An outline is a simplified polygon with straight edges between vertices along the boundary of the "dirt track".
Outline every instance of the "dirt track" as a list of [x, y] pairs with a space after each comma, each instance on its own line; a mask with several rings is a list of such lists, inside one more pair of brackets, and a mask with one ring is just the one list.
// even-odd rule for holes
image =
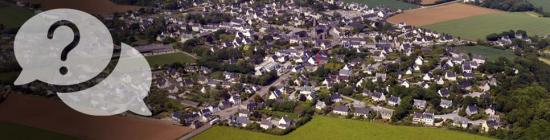
[[114, 3], [109, 0], [22, 0], [22, 1], [41, 4], [41, 8], [45, 9], [68, 8], [76, 9], [95, 14], [111, 14], [115, 12], [126, 12], [130, 10], [135, 10], [140, 8], [136, 6], [120, 5]]
[[0, 122], [9, 122], [44, 129], [63, 134], [76, 137], [80, 139], [95, 140], [172, 140], [182, 136], [190, 131], [191, 129], [179, 126], [171, 125], [170, 123], [159, 120], [130, 117], [113, 116], [109, 117], [95, 117], [82, 114], [71, 109], [59, 101], [48, 99], [41, 97], [26, 95], [12, 94], [2, 103], [0, 103]]
[[440, 6], [408, 10], [403, 13], [394, 16], [389, 18], [388, 22], [396, 24], [403, 22], [407, 23], [408, 25], [419, 26], [428, 25], [441, 22], [458, 19], [474, 16], [484, 15], [485, 14], [498, 13], [503, 11], [491, 9], [460, 3], [453, 3], [451, 4], [444, 4]]

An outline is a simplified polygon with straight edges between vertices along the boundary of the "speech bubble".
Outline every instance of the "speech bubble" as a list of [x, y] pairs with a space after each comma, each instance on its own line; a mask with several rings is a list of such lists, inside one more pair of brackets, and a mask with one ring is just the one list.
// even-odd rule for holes
[[[69, 9], [56, 9], [43, 12], [33, 17], [24, 23], [19, 30], [15, 38], [14, 45], [14, 51], [16, 59], [23, 70], [15, 82], [14, 85], [23, 85], [37, 80], [56, 85], [73, 85], [85, 82], [95, 77], [103, 71], [107, 66], [113, 54], [113, 41], [109, 31], [101, 21], [91, 15], [81, 11]], [[66, 73], [60, 72], [60, 69], [65, 69]], [[71, 44], [74, 48], [68, 49]], [[66, 55], [64, 61], [62, 55]], [[60, 25], [58, 23], [65, 23]]]
[[118, 114], [129, 110], [137, 114], [148, 116], [152, 115], [150, 111], [143, 101], [143, 100], [148, 94], [151, 84], [151, 72], [150, 67], [143, 55], [133, 48], [125, 44], [122, 44], [120, 58], [112, 73], [98, 84], [88, 89], [76, 92], [66, 93], [58, 93], [58, 95], [63, 102], [72, 108], [83, 113], [98, 116], [108, 116]]
[[[91, 15], [77, 10], [67, 9], [56, 9], [41, 13], [33, 17], [23, 24], [15, 38], [14, 47], [15, 56], [23, 70], [14, 84], [23, 85], [37, 80], [54, 85], [64, 86], [69, 85], [77, 85], [90, 80], [102, 72], [107, 66], [113, 56], [113, 43], [111, 35], [106, 27], [97, 19]], [[113, 71], [104, 79], [96, 85], [80, 91], [65, 93], [57, 93], [60, 99], [71, 108], [85, 114], [99, 116], [107, 116], [119, 114], [128, 110], [141, 115], [150, 116], [151, 112], [146, 105], [143, 100], [149, 93], [151, 82], [151, 70], [148, 63], [141, 53], [128, 45], [122, 43], [120, 57]]]

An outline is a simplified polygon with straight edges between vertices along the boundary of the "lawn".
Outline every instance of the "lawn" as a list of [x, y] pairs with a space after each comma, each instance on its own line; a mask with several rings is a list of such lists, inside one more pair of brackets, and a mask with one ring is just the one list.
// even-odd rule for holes
[[550, 1], [548, 0], [527, 0], [531, 3], [536, 7], [538, 7], [536, 8], [542, 7], [543, 11], [546, 12], [550, 12]]
[[13, 140], [19, 139], [20, 140], [31, 140], [35, 139], [50, 140], [67, 140], [76, 139], [76, 138], [56, 133], [45, 130], [30, 127], [16, 124], [8, 123], [0, 123], [0, 139]]
[[507, 12], [503, 13], [490, 14], [454, 20], [422, 26], [424, 28], [431, 29], [438, 32], [447, 33], [460, 37], [464, 39], [473, 40], [481, 39], [484, 40], [488, 34], [495, 33], [500, 33], [504, 31], [515, 30], [523, 30], [527, 31], [529, 35], [535, 35], [544, 36], [550, 33], [550, 18], [537, 17], [527, 12], [514, 13]]
[[488, 61], [494, 61], [501, 57], [504, 57], [510, 59], [508, 60], [512, 60], [516, 58], [517, 56], [510, 51], [508, 50], [503, 50], [489, 47], [483, 46], [465, 46], [459, 48], [462, 52], [467, 53], [471, 53], [477, 55], [481, 55], [487, 57]]
[[366, 4], [370, 7], [384, 6], [385, 7], [393, 9], [404, 9], [402, 10], [409, 9], [414, 9], [420, 7], [417, 5], [408, 3], [396, 0], [343, 0], [346, 2], [362, 3]]
[[290, 140], [301, 140], [305, 139], [320, 140], [336, 140], [359, 139], [370, 139], [399, 140], [407, 139], [408, 140], [460, 140], [464, 139], [487, 140], [492, 139], [490, 138], [461, 132], [435, 128], [423, 128], [417, 127], [397, 126], [380, 123], [327, 117], [319, 116], [315, 116], [310, 122], [287, 135], [283, 136], [278, 136], [222, 126], [216, 126], [193, 138], [195, 140], [268, 140], [277, 140], [281, 139]]
[[28, 19], [34, 15], [34, 13], [30, 10], [15, 6], [15, 5], [8, 3], [4, 1], [0, 1], [0, 24], [4, 25], [8, 28], [15, 28], [20, 26]]
[[159, 66], [177, 63], [181, 64], [185, 64], [194, 63], [195, 61], [196, 60], [192, 57], [188, 55], [183, 53], [177, 52], [178, 53], [165, 54], [161, 55], [151, 56], [146, 57], [148, 61], [151, 66]]

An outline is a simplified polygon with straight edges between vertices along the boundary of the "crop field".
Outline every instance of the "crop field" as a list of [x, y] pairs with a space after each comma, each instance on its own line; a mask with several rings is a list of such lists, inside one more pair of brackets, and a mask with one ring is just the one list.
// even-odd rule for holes
[[34, 13], [30, 10], [25, 9], [6, 2], [4, 1], [0, 1], [0, 24], [2, 24], [8, 28], [15, 28], [23, 24], [26, 20], [34, 15]]
[[550, 12], [550, 1], [548, 0], [527, 0], [531, 3], [537, 8], [541, 7], [542, 8], [544, 12]]
[[146, 58], [151, 66], [159, 66], [172, 64], [176, 63], [183, 64], [193, 63], [196, 61], [192, 57], [188, 55], [183, 53], [177, 52], [178, 53], [165, 54], [161, 55], [151, 56], [146, 57]]
[[521, 12], [517, 13], [502, 13], [490, 14], [466, 18], [451, 21], [443, 22], [425, 26], [421, 26], [424, 28], [430, 29], [438, 32], [450, 34], [454, 36], [461, 37], [462, 39], [475, 40], [479, 39], [484, 40], [486, 36], [492, 33], [500, 33], [504, 31], [515, 30], [525, 30], [530, 36], [535, 35], [544, 36], [550, 34], [550, 18], [546, 18], [534, 16], [529, 12]]
[[410, 140], [461, 140], [465, 139], [488, 140], [491, 138], [461, 132], [435, 128], [425, 128], [401, 126], [397, 126], [386, 124], [363, 121], [317, 116], [316, 116], [312, 120], [305, 125], [284, 136], [278, 136], [234, 128], [217, 126], [214, 127], [193, 138], [193, 140], [273, 140], [302, 140], [305, 138], [313, 140], [337, 140], [360, 139], [368, 139], [401, 140], [405, 139]]
[[344, 0], [345, 2], [364, 3], [368, 5], [369, 7], [373, 7], [382, 6], [393, 9], [414, 9], [419, 7], [420, 6], [416, 5], [400, 1], [396, 0]]
[[462, 46], [464, 47], [460, 47], [459, 50], [465, 53], [469, 53], [477, 55], [481, 55], [487, 57], [488, 61], [494, 61], [501, 57], [504, 57], [510, 60], [514, 60], [517, 56], [510, 51], [508, 50], [503, 50], [489, 47], [483, 46]]
[[95, 14], [111, 14], [117, 12], [125, 12], [139, 9], [139, 7], [137, 6], [122, 5], [116, 4], [109, 0], [22, 0], [22, 1], [41, 4], [41, 7], [45, 9], [68, 8], [76, 9]]
[[481, 7], [460, 3], [454, 3], [450, 4], [447, 4], [439, 6], [409, 10], [407, 10], [403, 13], [393, 16], [388, 19], [388, 22], [396, 24], [403, 22], [409, 24], [407, 25], [420, 26], [427, 25], [442, 22], [476, 16], [494, 13], [499, 13], [503, 11], [500, 11]]
[[[153, 119], [117, 116], [101, 117], [85, 115], [70, 108], [60, 101], [30, 95], [10, 94], [6, 100], [0, 103], [0, 122], [5, 123], [17, 124], [61, 134], [80, 139], [123, 140], [129, 139], [132, 140], [173, 140], [191, 131], [191, 129], [185, 127], [173, 125], [169, 122]], [[20, 129], [20, 132], [27, 132], [21, 129], [31, 129], [19, 126], [4, 126], [0, 125], [0, 139], [12, 140], [3, 133], [4, 129]], [[35, 132], [40, 135], [47, 132], [36, 132], [40, 130], [31, 130], [25, 135], [31, 135]], [[54, 134], [43, 134], [45, 135], [52, 135]]]

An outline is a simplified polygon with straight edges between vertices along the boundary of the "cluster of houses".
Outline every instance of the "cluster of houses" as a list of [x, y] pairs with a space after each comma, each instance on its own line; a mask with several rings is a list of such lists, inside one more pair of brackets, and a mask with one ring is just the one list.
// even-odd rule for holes
[[[250, 108], [262, 103], [244, 102], [253, 95], [259, 95], [261, 88], [270, 88], [242, 82], [241, 76], [260, 76], [270, 72], [276, 72], [283, 82], [275, 86], [261, 97], [265, 100], [283, 100], [316, 102], [314, 107], [319, 110], [331, 108], [331, 113], [344, 116], [368, 117], [371, 113], [390, 121], [395, 107], [403, 104], [401, 96], [390, 94], [389, 87], [400, 86], [406, 88], [418, 87], [436, 92], [440, 99], [439, 104], [433, 104], [423, 99], [416, 99], [411, 103], [418, 112], [411, 113], [412, 123], [433, 126], [438, 115], [433, 110], [434, 106], [452, 110], [465, 107], [468, 116], [475, 115], [480, 108], [474, 105], [462, 105], [454, 102], [454, 96], [481, 98], [486, 96], [491, 87], [498, 86], [495, 78], [488, 74], [481, 73], [478, 69], [487, 60], [482, 56], [470, 56], [452, 47], [433, 47], [437, 45], [445, 46], [461, 41], [450, 36], [407, 25], [403, 23], [394, 25], [388, 30], [378, 30], [388, 17], [399, 12], [379, 7], [369, 7], [363, 4], [350, 4], [331, 0], [315, 1], [325, 7], [336, 6], [338, 10], [328, 10], [328, 12], [318, 12], [311, 7], [297, 5], [293, 0], [286, 0], [261, 4], [256, 1], [248, 1], [237, 4], [215, 3], [205, 3], [194, 4], [195, 13], [223, 13], [231, 16], [231, 20], [218, 23], [192, 23], [173, 15], [185, 10], [173, 10], [162, 13], [168, 28], [157, 36], [157, 40], [162, 41], [168, 38], [174, 38], [181, 43], [189, 39], [208, 35], [223, 29], [231, 39], [211, 41], [207, 46], [211, 52], [225, 48], [251, 49], [265, 53], [260, 63], [254, 63], [254, 73], [236, 73], [221, 71], [221, 76], [214, 77], [212, 69], [202, 66], [186, 66], [182, 68], [168, 68], [154, 73], [154, 87], [167, 91], [170, 98], [180, 101], [185, 105], [192, 106], [200, 111], [173, 114], [174, 118], [188, 118], [183, 121], [189, 124], [210, 122], [217, 119], [214, 114], [223, 110], [241, 106], [238, 112], [228, 117], [227, 122], [233, 126], [246, 127], [256, 122], [264, 129], [286, 129], [294, 125], [293, 121], [287, 117], [277, 117], [263, 114], [261, 119], [251, 119], [251, 113], [256, 110]], [[348, 97], [338, 93], [329, 93], [328, 100], [320, 100], [320, 89], [332, 89], [336, 84], [352, 88], [353, 95], [362, 96], [371, 101], [362, 105], [357, 105], [359, 101], [344, 101]], [[125, 16], [129, 23], [139, 23], [141, 31], [155, 22], [151, 15], [134, 13]], [[138, 46], [139, 50], [149, 55], [172, 53], [174, 49], [161, 45]], [[318, 78], [311, 75], [327, 65], [337, 65], [338, 69]], [[486, 128], [499, 128], [498, 113], [484, 119]], [[221, 92], [221, 97], [214, 101], [196, 100], [195, 96], [208, 97], [212, 91]], [[462, 119], [453, 119], [459, 127], [472, 122]], [[344, 49], [355, 55], [348, 55], [333, 53], [338, 49]], [[365, 85], [374, 83], [379, 84], [382, 88], [368, 89]], [[391, 65], [405, 66], [396, 72], [390, 72]], [[448, 87], [456, 85], [467, 94], [459, 93]], [[334, 16], [337, 11], [343, 16]], [[474, 83], [472, 79], [482, 79]], [[408, 62], [402, 57], [413, 61]]]

